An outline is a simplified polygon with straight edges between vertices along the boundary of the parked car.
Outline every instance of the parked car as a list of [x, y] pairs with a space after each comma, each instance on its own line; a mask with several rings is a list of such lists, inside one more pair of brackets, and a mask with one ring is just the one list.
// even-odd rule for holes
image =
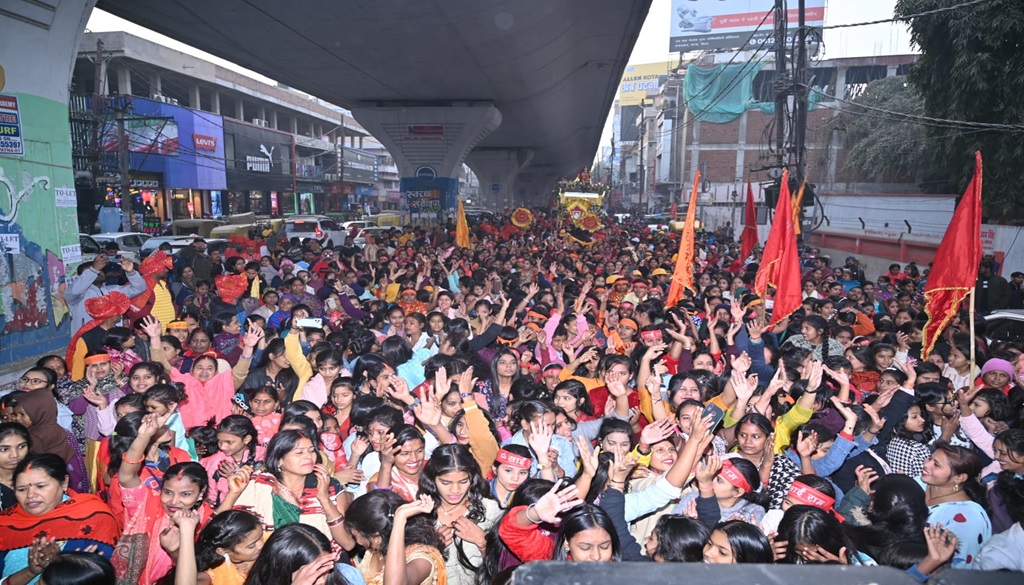
[[357, 231], [367, 227], [373, 227], [377, 226], [376, 222], [371, 220], [364, 219], [362, 220], [347, 221], [342, 224], [343, 229], [347, 231], [352, 230], [354, 227]]
[[[189, 245], [197, 238], [194, 236], [165, 236], [161, 237], [151, 237], [144, 243], [141, 249], [140, 254], [142, 258], [147, 257], [158, 249], [162, 243], [169, 243], [172, 249], [172, 254], [177, 254], [182, 249]], [[219, 250], [223, 251], [227, 247], [228, 241], [224, 239], [212, 239], [206, 238], [207, 247], [207, 251]]]
[[374, 236], [374, 240], [377, 245], [381, 245], [384, 236], [394, 229], [397, 232], [401, 232], [401, 230], [393, 227], [368, 227], [361, 230], [353, 240], [354, 245], [361, 249], [366, 246], [366, 235], [370, 234]]
[[[92, 236], [84, 234], [79, 234], [80, 245], [82, 253], [82, 262], [92, 262], [96, 257], [105, 253], [104, 245], [107, 241], [101, 240], [96, 236]], [[119, 253], [120, 256], [131, 260], [136, 263], [140, 262], [140, 256], [135, 252], [122, 249]]]
[[985, 336], [990, 343], [997, 341], [1024, 341], [1024, 310], [1016, 309], [1008, 309], [1004, 310], [997, 310], [984, 317], [985, 329]]
[[313, 238], [325, 246], [342, 246], [345, 241], [346, 231], [332, 219], [326, 216], [310, 215], [296, 215], [286, 219], [283, 232], [287, 238], [297, 237], [302, 241]]
[[96, 241], [103, 245], [109, 242], [114, 242], [118, 244], [120, 250], [134, 253], [138, 255], [143, 245], [151, 236], [147, 234], [135, 232], [111, 232], [109, 233], [99, 233], [92, 236]]

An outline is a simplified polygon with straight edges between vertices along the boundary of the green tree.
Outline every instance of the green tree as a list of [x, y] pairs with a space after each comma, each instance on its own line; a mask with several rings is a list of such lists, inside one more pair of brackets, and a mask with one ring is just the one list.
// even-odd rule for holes
[[[907, 77], [923, 97], [925, 116], [941, 119], [1024, 126], [1024, 3], [1020, 0], [991, 0], [984, 3], [911, 19], [909, 24], [912, 41], [923, 53]], [[981, 150], [985, 166], [983, 202], [988, 217], [1019, 217], [1024, 198], [1024, 133], [1005, 129], [980, 130], [966, 127], [928, 126], [935, 169], [948, 169], [942, 180], [925, 186], [930, 190], [959, 192], [965, 187], [973, 171], [975, 150]], [[963, 0], [897, 0], [896, 16], [915, 14], [963, 3]]]
[[870, 176], [877, 174], [913, 178], [917, 176], [918, 168], [925, 159], [928, 142], [924, 127], [914, 120], [888, 116], [880, 113], [878, 109], [916, 116], [922, 115], [924, 111], [920, 94], [910, 85], [904, 76], [879, 79], [869, 83], [863, 92], [853, 100], [853, 105], [845, 106], [842, 113], [830, 121], [831, 128], [845, 132], [846, 168], [855, 173]]

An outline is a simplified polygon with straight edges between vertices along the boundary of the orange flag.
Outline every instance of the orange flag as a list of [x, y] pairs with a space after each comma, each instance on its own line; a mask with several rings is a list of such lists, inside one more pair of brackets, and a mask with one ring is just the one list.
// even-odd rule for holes
[[471, 248], [468, 224], [466, 217], [462, 200], [459, 197], [458, 204], [455, 241], [457, 245], [463, 248]]
[[758, 237], [757, 222], [754, 196], [751, 183], [748, 179], [747, 198], [745, 212], [745, 225], [741, 237], [741, 250], [740, 257], [742, 261], [746, 261], [749, 256], [758, 243]]
[[775, 288], [775, 294], [770, 325], [774, 325], [791, 314], [800, 307], [802, 302], [801, 275], [788, 180], [788, 172], [784, 172], [775, 214], [762, 262], [755, 280], [755, 289], [762, 297], [769, 286]]
[[686, 217], [683, 231], [681, 235], [676, 264], [671, 281], [670, 289], [665, 303], [666, 307], [674, 306], [682, 297], [684, 287], [696, 293], [693, 280], [693, 266], [695, 251], [695, 216], [697, 204], [698, 187], [700, 183], [700, 174], [699, 169], [695, 174], [689, 205], [687, 209]]
[[925, 286], [926, 310], [929, 317], [923, 332], [921, 356], [926, 356], [930, 353], [941, 333], [956, 314], [962, 302], [975, 285], [982, 254], [982, 246], [980, 237], [982, 178], [982, 158], [980, 152], [976, 152], [974, 175], [957, 207], [935, 255], [935, 260]]

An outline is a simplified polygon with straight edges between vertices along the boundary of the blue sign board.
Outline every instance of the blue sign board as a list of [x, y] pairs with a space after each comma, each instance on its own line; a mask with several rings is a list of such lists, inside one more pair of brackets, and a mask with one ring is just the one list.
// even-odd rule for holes
[[490, 190], [495, 193], [499, 193], [502, 189], [502, 184], [499, 182], [492, 182], [490, 185]]

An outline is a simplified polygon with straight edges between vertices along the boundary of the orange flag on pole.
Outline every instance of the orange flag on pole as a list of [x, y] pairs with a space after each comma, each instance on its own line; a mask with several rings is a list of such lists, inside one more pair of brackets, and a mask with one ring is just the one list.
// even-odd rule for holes
[[700, 174], [699, 169], [695, 174], [690, 200], [687, 210], [684, 227], [680, 240], [676, 264], [671, 281], [670, 289], [665, 303], [665, 307], [673, 307], [682, 297], [684, 287], [696, 293], [693, 280], [693, 266], [695, 251], [695, 216], [697, 204], [698, 187], [700, 183]]
[[788, 175], [783, 178], [769, 234], [763, 249], [760, 265], [755, 278], [754, 290], [760, 297], [765, 298], [768, 283], [771, 278], [770, 272], [780, 256], [780, 246], [782, 235], [780, 230], [783, 214], [792, 220], [792, 205], [788, 183]]
[[982, 158], [980, 152], [976, 152], [974, 175], [957, 207], [935, 255], [935, 260], [925, 286], [926, 310], [929, 316], [922, 335], [922, 356], [928, 356], [942, 332], [956, 314], [967, 295], [974, 288], [982, 255], [982, 246], [980, 237], [982, 178]]
[[802, 298], [800, 265], [788, 181], [788, 172], [784, 172], [776, 211], [760, 268], [755, 280], [755, 289], [762, 297], [769, 286], [775, 288], [771, 321], [768, 325], [774, 325], [790, 315], [801, 306]]
[[744, 263], [758, 243], [758, 237], [757, 222], [754, 196], [751, 183], [748, 178], [747, 195], [745, 213], [745, 223], [741, 238], [741, 249], [740, 258]]
[[458, 204], [455, 241], [457, 245], [463, 248], [469, 248], [471, 247], [468, 224], [466, 217], [462, 200], [459, 197]]

